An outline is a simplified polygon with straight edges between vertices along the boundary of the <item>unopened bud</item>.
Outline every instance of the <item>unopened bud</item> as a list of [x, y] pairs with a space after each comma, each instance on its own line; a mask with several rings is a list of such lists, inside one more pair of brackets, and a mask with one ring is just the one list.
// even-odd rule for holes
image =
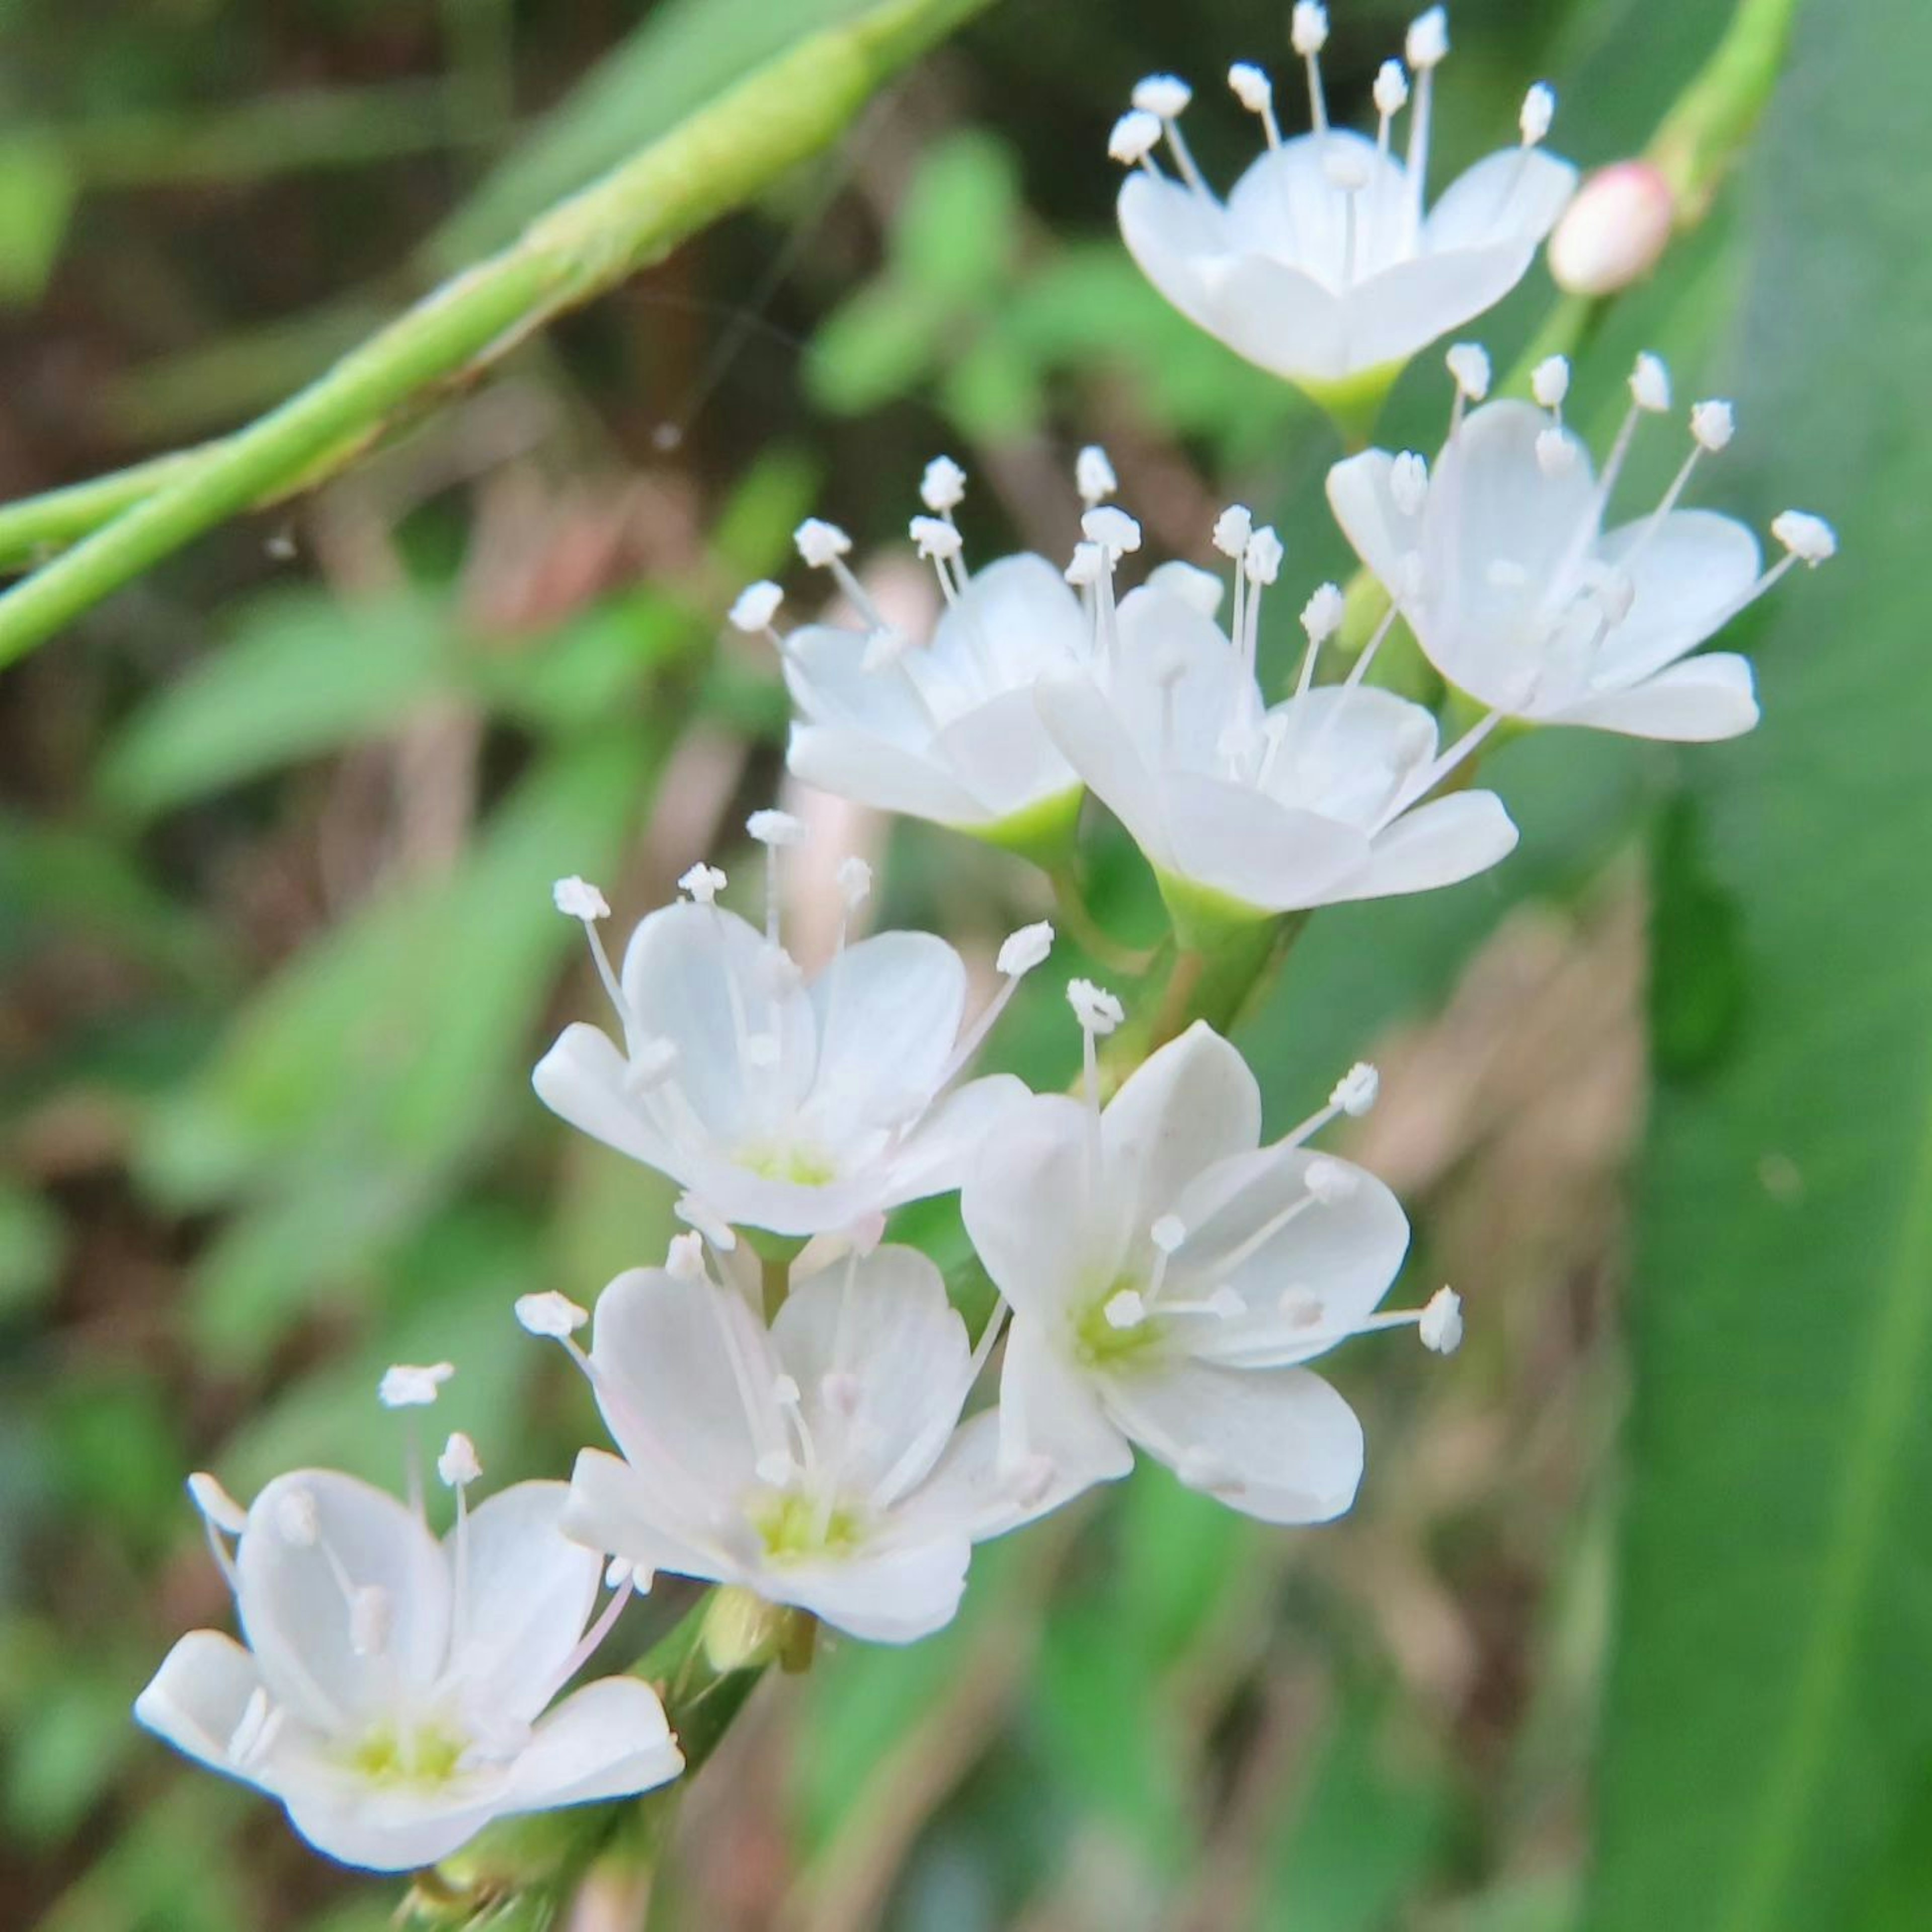
[[1585, 182], [1553, 230], [1546, 247], [1551, 276], [1565, 292], [1594, 298], [1619, 292], [1645, 277], [1657, 263], [1670, 239], [1674, 221], [1673, 197], [1661, 172], [1646, 161], [1619, 161], [1596, 172]]

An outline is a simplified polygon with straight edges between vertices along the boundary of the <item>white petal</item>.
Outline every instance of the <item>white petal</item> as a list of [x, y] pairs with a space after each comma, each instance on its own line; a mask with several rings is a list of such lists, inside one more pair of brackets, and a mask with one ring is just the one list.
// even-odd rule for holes
[[[491, 1706], [524, 1721], [535, 1718], [560, 1686], [560, 1672], [580, 1639], [598, 1596], [602, 1564], [598, 1553], [564, 1537], [560, 1525], [569, 1490], [563, 1483], [529, 1481], [497, 1492], [470, 1513], [450, 1662], [452, 1672], [489, 1699]], [[453, 1531], [444, 1544], [454, 1576], [456, 1544]]]
[[1247, 360], [1286, 380], [1326, 383], [1341, 381], [1353, 371], [1374, 366], [1354, 352], [1351, 302], [1300, 268], [1255, 254], [1204, 265], [1202, 326]]
[[620, 1152], [661, 1172], [680, 1176], [682, 1161], [646, 1115], [626, 1082], [628, 1064], [623, 1054], [599, 1028], [579, 1022], [566, 1027], [534, 1070], [532, 1085], [544, 1103], [567, 1123]]
[[1628, 689], [1587, 700], [1565, 711], [1557, 722], [1592, 727], [1646, 738], [1684, 742], [1707, 742], [1736, 736], [1754, 728], [1759, 716], [1750, 664], [1735, 653], [1702, 653], [1670, 666]]
[[1262, 792], [1228, 781], [1184, 773], [1171, 776], [1162, 786], [1161, 802], [1174, 872], [1260, 910], [1280, 913], [1347, 895], [1345, 887], [1368, 862], [1369, 841], [1357, 828], [1308, 811], [1284, 806]]
[[1359, 1421], [1343, 1399], [1319, 1376], [1300, 1367], [1234, 1371], [1198, 1362], [1165, 1364], [1109, 1381], [1107, 1394], [1110, 1410], [1141, 1445], [1172, 1467], [1184, 1481], [1262, 1520], [1283, 1524], [1322, 1522], [1344, 1514], [1353, 1501], [1363, 1468], [1363, 1436]]
[[1318, 686], [1272, 707], [1268, 716], [1268, 728], [1281, 734], [1279, 748], [1268, 767], [1268, 794], [1284, 806], [1311, 811], [1367, 832], [1380, 820], [1412, 775], [1436, 754], [1438, 742], [1435, 719], [1428, 711], [1384, 689], [1360, 685]]
[[973, 1081], [943, 1098], [905, 1140], [888, 1166], [878, 1206], [890, 1207], [960, 1188], [976, 1154], [991, 1137], [1005, 1132], [1019, 1107], [1031, 1097], [1023, 1082], [1011, 1075], [992, 1075]]
[[[1339, 292], [1408, 253], [1414, 233], [1405, 170], [1400, 160], [1379, 154], [1376, 143], [1351, 130], [1334, 129], [1325, 134], [1298, 136], [1265, 152], [1245, 171], [1228, 194], [1228, 224], [1236, 253], [1267, 256], [1300, 269], [1328, 290]], [[1354, 220], [1350, 223], [1349, 196], [1330, 178], [1337, 165], [1352, 166], [1363, 182], [1353, 193]]]
[[894, 1127], [924, 1105], [941, 1084], [959, 1034], [967, 992], [966, 968], [953, 947], [934, 934], [893, 931], [848, 946], [820, 975], [809, 994], [820, 1040], [818, 1068], [803, 1118], [832, 1149], [865, 1130]]
[[916, 751], [850, 727], [796, 722], [793, 724], [788, 756], [788, 769], [802, 782], [856, 802], [949, 826], [975, 826], [990, 821], [994, 814], [950, 770], [942, 766], [932, 748], [929, 730], [923, 734]]
[[770, 1600], [790, 1603], [809, 1610], [822, 1620], [862, 1640], [895, 1644], [910, 1642], [934, 1633], [952, 1621], [963, 1594], [971, 1546], [964, 1534], [953, 1534], [844, 1560], [771, 1565], [755, 1587]]
[[[807, 996], [796, 984], [780, 984], [764, 934], [722, 907], [680, 902], [651, 914], [638, 925], [626, 950], [621, 980], [626, 998], [644, 1031], [675, 1046], [680, 1055], [672, 1076], [686, 1100], [713, 1136], [730, 1142], [752, 1130], [764, 1118], [787, 1117], [809, 1084], [815, 1060], [815, 1030]], [[745, 1051], [750, 1036], [775, 1035], [779, 1042], [776, 1062], [752, 1064]]]
[[1198, 606], [1165, 587], [1148, 584], [1122, 598], [1118, 614], [1118, 644], [1108, 692], [1114, 710], [1148, 766], [1216, 772], [1221, 768], [1220, 741], [1229, 718], [1244, 700], [1256, 713], [1261, 709], [1258, 692], [1226, 637]]
[[819, 625], [800, 628], [788, 637], [783, 659], [786, 679], [800, 712], [809, 722], [850, 731], [862, 739], [914, 753], [922, 752], [931, 736], [931, 721], [903, 674], [890, 667], [867, 666], [872, 641], [866, 634], [835, 626]]
[[504, 1780], [500, 1775], [485, 1780], [463, 1780], [445, 1789], [420, 1793], [407, 1786], [356, 1789], [318, 1767], [311, 1780], [296, 1784], [285, 1794], [288, 1816], [295, 1828], [316, 1849], [345, 1864], [374, 1871], [401, 1872], [428, 1868], [453, 1853], [500, 1813]]
[[1401, 579], [1404, 558], [1421, 552], [1422, 512], [1406, 513], [1398, 507], [1390, 482], [1394, 459], [1388, 452], [1372, 448], [1336, 464], [1328, 472], [1326, 487], [1331, 510], [1362, 562], [1392, 594]]
[[582, 1687], [564, 1700], [536, 1726], [530, 1742], [514, 1765], [508, 1810], [534, 1810], [634, 1796], [666, 1783], [681, 1772], [684, 1763], [659, 1700], [647, 1684], [634, 1678], [613, 1677]]
[[1090, 1202], [1087, 1174], [1088, 1114], [1084, 1106], [1062, 1095], [1031, 1096], [1000, 1136], [983, 1144], [967, 1176], [961, 1198], [962, 1216], [975, 1250], [994, 1282], [1016, 1310], [1046, 1322], [1057, 1320], [1094, 1282], [1111, 1280], [1124, 1252], [1127, 1229], [1124, 1220], [1106, 1211], [1108, 1194]]
[[[944, 1448], [965, 1396], [971, 1350], [964, 1322], [950, 1304], [940, 1270], [926, 1256], [910, 1248], [888, 1245], [862, 1258], [838, 1262], [794, 1286], [772, 1324], [772, 1338], [780, 1359], [801, 1390], [805, 1414], [821, 1457], [836, 1461], [850, 1486], [871, 1490], [914, 1449], [923, 1446], [924, 1457], [903, 1472], [908, 1484], [925, 1474]], [[844, 1412], [824, 1400], [825, 1378], [835, 1375], [849, 1383], [852, 1400]]]
[[[943, 1528], [964, 1532], [975, 1543], [1017, 1528], [1057, 1509], [1102, 1477], [1100, 1471], [1058, 1462], [1050, 1468], [1017, 1467], [1009, 1461], [1004, 1423], [998, 1409], [982, 1411], [955, 1430], [930, 1477], [895, 1513], [894, 1529], [930, 1536]], [[1110, 1460], [1119, 1452], [1111, 1436], [1106, 1445]]]
[[1526, 266], [1533, 247], [1550, 232], [1574, 191], [1578, 176], [1574, 166], [1540, 149], [1526, 151], [1519, 147], [1498, 151], [1472, 166], [1443, 193], [1426, 217], [1421, 247], [1432, 255], [1514, 242], [1522, 248]]
[[1048, 731], [1079, 778], [1120, 820], [1150, 861], [1172, 870], [1174, 860], [1166, 837], [1157, 781], [1107, 697], [1088, 676], [1078, 674], [1042, 680], [1035, 690], [1035, 700]]
[[566, 1534], [598, 1552], [617, 1556], [645, 1570], [725, 1582], [742, 1580], [738, 1565], [688, 1509], [673, 1507], [662, 1487], [621, 1460], [601, 1450], [585, 1448], [577, 1456], [562, 1522]]
[[1197, 1021], [1178, 1037], [1160, 1048], [1130, 1076], [1106, 1108], [1102, 1121], [1104, 1185], [1123, 1204], [1135, 1240], [1143, 1238], [1153, 1221], [1172, 1212], [1184, 1187], [1204, 1169], [1218, 1161], [1253, 1152], [1259, 1139], [1262, 1108], [1258, 1084], [1239, 1052], [1204, 1023]]
[[[988, 814], [995, 819], [1007, 817], [1072, 788], [1078, 781], [1037, 716], [1030, 682], [960, 715], [945, 727], [934, 740], [935, 753]], [[1071, 661], [1056, 656], [1055, 664]]]
[[1203, 262], [1227, 255], [1228, 247], [1225, 211], [1174, 183], [1156, 178], [1137, 169], [1122, 184], [1117, 206], [1122, 236], [1130, 253], [1152, 284], [1174, 307], [1202, 326], [1212, 328], [1201, 269]]
[[1026, 688], [1044, 670], [1071, 666], [1083, 645], [1087, 626], [1079, 602], [1059, 568], [1038, 555], [1022, 554], [998, 560], [972, 573], [958, 604], [943, 613], [934, 637], [930, 657], [941, 668], [968, 663], [988, 695]]
[[1011, 1323], [1005, 1348], [1000, 1393], [1000, 1456], [1007, 1467], [1018, 1468], [1040, 1458], [1051, 1468], [1055, 1480], [1080, 1487], [1126, 1476], [1132, 1467], [1132, 1453], [1126, 1437], [1105, 1411], [1093, 1379], [1076, 1369], [1062, 1351], [1070, 1339], [1064, 1328], [1016, 1313]]
[[1424, 891], [1452, 884], [1488, 869], [1515, 849], [1518, 831], [1496, 794], [1485, 792], [1460, 792], [1411, 808], [1373, 840], [1368, 866], [1337, 898], [1357, 901]]
[[1640, 520], [1607, 533], [1598, 548], [1602, 561], [1629, 568], [1634, 595], [1628, 614], [1611, 633], [1597, 662], [1597, 674], [1611, 686], [1632, 683], [1689, 652], [1731, 617], [1748, 597], [1762, 567], [1760, 545], [1751, 530], [1735, 520], [1708, 511], [1674, 511], [1648, 536], [1648, 519]]
[[232, 1776], [244, 1776], [229, 1760], [228, 1745], [262, 1679], [249, 1651], [224, 1634], [205, 1630], [190, 1632], [178, 1640], [134, 1705], [136, 1720], [177, 1748], [215, 1770]]
[[[418, 1516], [394, 1496], [333, 1470], [304, 1470], [276, 1478], [256, 1498], [236, 1552], [238, 1609], [244, 1633], [271, 1694], [322, 1730], [339, 1732], [393, 1703], [398, 1684], [428, 1686], [438, 1676], [446, 1658], [451, 1609], [451, 1580], [440, 1548]], [[358, 1656], [352, 1646], [347, 1587], [381, 1589], [388, 1596], [388, 1634], [381, 1654]], [[313, 1516], [314, 1540], [298, 1540], [288, 1534], [292, 1511]]]

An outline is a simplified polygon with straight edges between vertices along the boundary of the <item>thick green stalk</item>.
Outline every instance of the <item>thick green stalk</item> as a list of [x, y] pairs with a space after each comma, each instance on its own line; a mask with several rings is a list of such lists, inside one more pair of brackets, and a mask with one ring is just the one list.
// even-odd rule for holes
[[[516, 244], [447, 283], [284, 404], [231, 437], [174, 459], [152, 491], [0, 598], [0, 664], [16, 658], [191, 538], [254, 503], [319, 478], [352, 458], [402, 410], [475, 373], [556, 316], [618, 284], [833, 140], [885, 79], [985, 4], [986, 0], [886, 0], [843, 26], [809, 36], [675, 129], [536, 221]], [[90, 486], [117, 506], [132, 476], [152, 480], [146, 469]], [[4, 535], [17, 546], [27, 531], [32, 505], [16, 506]], [[75, 492], [56, 493], [70, 524], [77, 508]]]

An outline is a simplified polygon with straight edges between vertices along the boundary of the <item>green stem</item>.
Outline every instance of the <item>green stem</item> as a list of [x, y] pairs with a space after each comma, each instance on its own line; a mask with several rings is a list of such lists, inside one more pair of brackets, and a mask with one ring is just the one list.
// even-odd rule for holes
[[[287, 402], [232, 436], [186, 455], [152, 493], [0, 598], [0, 665], [16, 658], [195, 536], [262, 500], [333, 472], [367, 446], [398, 412], [491, 363], [530, 334], [621, 281], [832, 140], [892, 74], [985, 4], [986, 0], [885, 0], [844, 25], [810, 36], [533, 224], [516, 244], [448, 281]], [[31, 506], [15, 506], [10, 534], [19, 542]]]

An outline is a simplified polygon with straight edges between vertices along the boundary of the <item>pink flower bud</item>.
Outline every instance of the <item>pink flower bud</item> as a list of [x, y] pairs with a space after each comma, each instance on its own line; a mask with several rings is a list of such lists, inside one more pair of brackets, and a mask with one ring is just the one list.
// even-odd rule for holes
[[1670, 239], [1675, 214], [1671, 191], [1662, 174], [1646, 162], [1626, 160], [1602, 169], [1586, 180], [1551, 234], [1547, 249], [1550, 272], [1559, 286], [1572, 293], [1598, 297], [1619, 291], [1643, 277], [1654, 266]]

